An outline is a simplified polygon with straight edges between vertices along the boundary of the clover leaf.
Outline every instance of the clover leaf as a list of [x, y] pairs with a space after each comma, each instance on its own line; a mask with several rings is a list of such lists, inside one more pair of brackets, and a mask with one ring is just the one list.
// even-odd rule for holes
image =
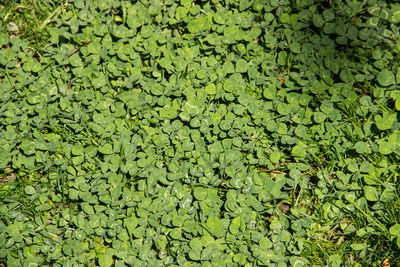
[[383, 70], [377, 75], [377, 79], [380, 84], [380, 85], [384, 86], [388, 86], [396, 83], [395, 78], [395, 77], [394, 73], [388, 70]]

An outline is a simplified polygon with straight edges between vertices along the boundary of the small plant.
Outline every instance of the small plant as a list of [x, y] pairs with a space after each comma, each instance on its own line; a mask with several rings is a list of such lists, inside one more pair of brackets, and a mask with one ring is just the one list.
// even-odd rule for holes
[[80, 0], [62, 1], [48, 0], [27, 1], [4, 1], [0, 12], [0, 266], [36, 265], [45, 266], [77, 265], [128, 266], [375, 266], [383, 263], [396, 264], [400, 255], [399, 180], [400, 141], [398, 112], [400, 108], [399, 19], [400, 6], [379, 0], [357, 1], [272, 0], [238, 1], [140, 1]]

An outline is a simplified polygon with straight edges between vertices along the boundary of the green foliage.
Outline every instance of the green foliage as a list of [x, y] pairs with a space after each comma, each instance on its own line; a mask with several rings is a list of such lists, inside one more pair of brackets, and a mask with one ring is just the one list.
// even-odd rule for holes
[[237, 266], [378, 265], [387, 257], [394, 262], [400, 256], [399, 180], [400, 141], [398, 111], [400, 107], [399, 20], [400, 5], [373, 0], [365, 1], [262, 1], [141, 1], [75, 0], [71, 1], [34, 1], [2, 7], [0, 30], [0, 262], [8, 266], [30, 265], [53, 266], [69, 265], [130, 266]]

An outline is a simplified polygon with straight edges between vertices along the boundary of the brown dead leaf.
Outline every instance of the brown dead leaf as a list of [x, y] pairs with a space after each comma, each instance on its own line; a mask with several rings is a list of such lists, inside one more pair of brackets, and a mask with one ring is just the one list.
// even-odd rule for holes
[[17, 175], [18, 174], [14, 172], [12, 173], [11, 173], [6, 176], [0, 178], [0, 184], [4, 184], [9, 182], [10, 181], [16, 180]]
[[284, 213], [288, 212], [290, 209], [290, 205], [283, 203], [280, 205], [279, 204], [279, 209]]

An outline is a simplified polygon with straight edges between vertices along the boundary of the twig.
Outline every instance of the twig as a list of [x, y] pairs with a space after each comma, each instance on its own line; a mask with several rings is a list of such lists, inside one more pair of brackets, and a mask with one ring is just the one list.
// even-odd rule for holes
[[70, 52], [66, 57], [67, 58], [69, 57], [80, 50], [81, 47], [90, 43], [90, 41], [87, 41], [83, 42], [83, 44], [79, 46]]

